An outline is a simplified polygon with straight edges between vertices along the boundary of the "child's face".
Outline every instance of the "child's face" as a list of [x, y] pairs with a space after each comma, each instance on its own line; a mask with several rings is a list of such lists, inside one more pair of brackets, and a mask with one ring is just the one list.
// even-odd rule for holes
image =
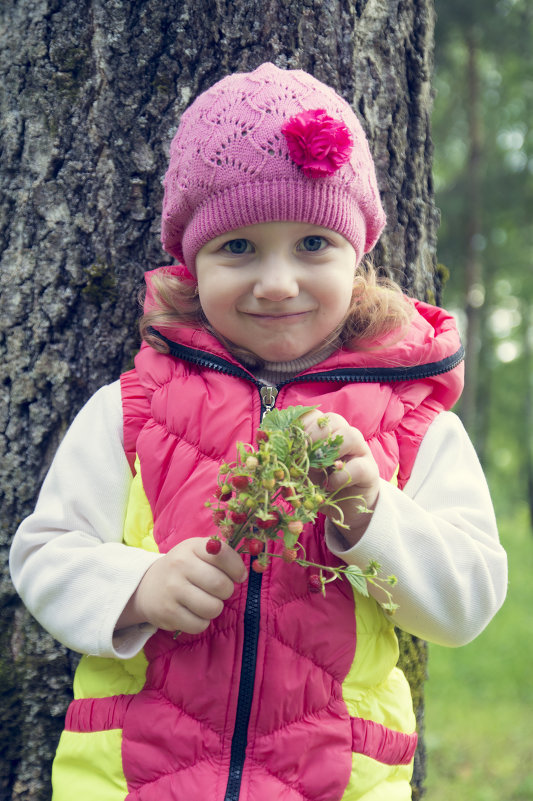
[[355, 250], [341, 235], [327, 229], [305, 223], [285, 222], [270, 222], [243, 227], [211, 240], [197, 253], [196, 266], [200, 302], [207, 319], [216, 331], [236, 345], [251, 351], [266, 361], [281, 362], [299, 358], [323, 343], [325, 339], [343, 321], [350, 304], [356, 263]]

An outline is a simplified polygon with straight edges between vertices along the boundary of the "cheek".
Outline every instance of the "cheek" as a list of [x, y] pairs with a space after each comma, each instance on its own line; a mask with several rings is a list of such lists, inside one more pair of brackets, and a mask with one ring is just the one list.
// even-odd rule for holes
[[205, 316], [211, 325], [222, 334], [229, 335], [234, 315], [236, 297], [230, 286], [227, 282], [221, 280], [204, 286], [199, 285], [199, 299]]
[[324, 289], [324, 297], [328, 299], [327, 302], [328, 307], [342, 316], [347, 312], [351, 304], [353, 289], [353, 276], [352, 275], [345, 277], [338, 281], [329, 283]]
[[199, 287], [199, 299], [204, 315], [213, 326], [216, 319], [217, 313], [217, 307], [220, 308], [221, 304], [221, 300], [220, 295], [217, 302], [216, 294], [208, 289]]

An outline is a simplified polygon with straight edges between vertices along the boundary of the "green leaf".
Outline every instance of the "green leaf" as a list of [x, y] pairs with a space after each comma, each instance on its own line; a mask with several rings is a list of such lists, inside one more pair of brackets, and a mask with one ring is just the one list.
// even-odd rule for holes
[[354, 589], [365, 597], [369, 597], [369, 594], [366, 579], [361, 570], [356, 566], [348, 566], [342, 571]]
[[341, 435], [335, 435], [337, 436], [315, 442], [309, 449], [309, 455], [310, 467], [315, 468], [326, 468], [331, 466], [339, 457], [339, 447], [342, 443], [343, 439]]
[[280, 462], [286, 463], [290, 453], [290, 443], [282, 433], [277, 431], [273, 431], [270, 436], [269, 445], [272, 451]]
[[260, 426], [262, 430], [269, 431], [285, 431], [305, 414], [317, 408], [316, 406], [299, 406], [291, 406], [285, 409], [278, 409], [274, 408], [266, 413]]
[[241, 465], [250, 454], [250, 448], [245, 445], [245, 444], [241, 442], [237, 442], [237, 448], [240, 459]]
[[298, 540], [299, 534], [293, 534], [284, 528], [283, 533], [283, 542], [286, 547], [291, 549], [295, 547]]

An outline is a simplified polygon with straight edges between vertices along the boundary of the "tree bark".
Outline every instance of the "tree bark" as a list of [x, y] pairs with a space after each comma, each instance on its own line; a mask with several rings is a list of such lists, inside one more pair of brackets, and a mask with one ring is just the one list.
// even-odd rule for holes
[[[2, 392], [0, 403], [0, 545], [2, 549], [0, 647], [0, 798], [12, 801], [44, 801], [50, 797], [49, 769], [69, 699], [75, 657], [32, 622], [13, 592], [7, 568], [8, 544], [20, 520], [32, 510], [42, 479], [65, 430], [81, 405], [97, 388], [128, 368], [138, 346], [136, 298], [144, 270], [168, 261], [159, 245], [159, 218], [168, 147], [181, 113], [196, 95], [226, 73], [252, 69], [267, 59], [282, 67], [303, 68], [334, 87], [360, 112], [374, 155], [389, 224], [377, 249], [377, 261], [411, 293], [432, 301], [440, 299], [435, 254], [437, 215], [433, 201], [430, 132], [433, 19], [433, 0], [258, 0], [254, 3], [213, 0], [75, 0], [3, 0], [0, 11], [0, 66], [4, 88], [0, 100], [0, 145], [2, 153], [0, 235], [0, 373]], [[415, 694], [419, 724], [423, 730], [423, 687], [426, 659], [425, 644], [402, 634], [402, 653]], [[414, 798], [421, 798], [424, 773], [423, 737], [413, 777]]]

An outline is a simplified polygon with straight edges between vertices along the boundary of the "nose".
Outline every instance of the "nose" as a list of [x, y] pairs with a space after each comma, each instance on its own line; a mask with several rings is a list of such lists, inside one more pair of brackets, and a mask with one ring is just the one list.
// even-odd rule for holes
[[279, 257], [263, 261], [259, 269], [255, 283], [253, 293], [256, 298], [277, 302], [298, 296], [299, 292], [299, 285], [295, 271], [293, 267], [288, 261]]

